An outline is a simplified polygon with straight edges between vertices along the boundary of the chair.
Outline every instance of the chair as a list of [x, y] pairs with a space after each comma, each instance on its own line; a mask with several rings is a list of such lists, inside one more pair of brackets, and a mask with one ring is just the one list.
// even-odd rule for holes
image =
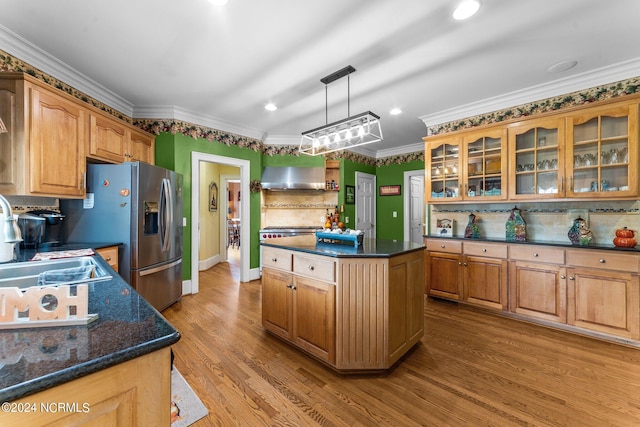
[[235, 228], [233, 223], [230, 219], [227, 222], [227, 232], [228, 230], [227, 237], [227, 248], [229, 248], [229, 246], [233, 246], [235, 241]]

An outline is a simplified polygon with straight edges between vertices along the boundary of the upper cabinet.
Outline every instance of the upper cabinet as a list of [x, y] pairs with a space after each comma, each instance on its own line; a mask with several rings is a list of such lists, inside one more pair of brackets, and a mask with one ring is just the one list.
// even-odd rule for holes
[[564, 136], [564, 119], [557, 118], [553, 119], [545, 119], [531, 120], [513, 127], [509, 129], [509, 142], [508, 149], [510, 156], [509, 183], [509, 198], [514, 200], [521, 199], [539, 199], [565, 197]]
[[154, 163], [154, 137], [125, 122], [23, 73], [0, 73], [0, 112], [9, 132], [0, 135], [0, 195], [26, 195], [68, 198], [83, 198], [85, 194], [86, 160], [113, 163], [138, 160], [150, 163]]
[[621, 103], [598, 108], [593, 108], [567, 117], [567, 160], [566, 164], [569, 181], [566, 196], [580, 198], [602, 198], [636, 196], [638, 192], [638, 105]]
[[470, 132], [461, 135], [430, 139], [425, 145], [427, 182], [426, 186], [427, 198], [435, 202], [469, 200], [477, 201], [488, 200], [502, 200], [506, 199], [507, 156], [506, 149], [507, 134], [505, 129], [497, 128], [480, 131]]
[[73, 198], [82, 198], [85, 194], [85, 156], [87, 111], [72, 100], [32, 78], [19, 73], [0, 74], [0, 99], [4, 119], [9, 132], [0, 136], [0, 145], [6, 145], [2, 150], [2, 162], [0, 162], [0, 193], [7, 195], [28, 195]]
[[427, 185], [427, 200], [438, 203], [454, 201], [531, 200], [579, 198], [597, 199], [622, 199], [635, 198], [639, 195], [638, 156], [638, 131], [639, 113], [636, 99], [583, 108], [577, 111], [524, 120], [519, 122], [425, 138], [425, 149]]

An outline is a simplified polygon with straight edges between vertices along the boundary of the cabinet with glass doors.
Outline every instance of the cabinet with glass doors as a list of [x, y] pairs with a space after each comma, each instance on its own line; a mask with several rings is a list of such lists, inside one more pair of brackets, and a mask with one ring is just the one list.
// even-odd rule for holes
[[539, 199], [565, 197], [564, 136], [564, 119], [558, 118], [549, 119], [531, 120], [522, 124], [517, 124], [509, 129], [509, 149], [511, 166], [509, 172], [509, 199]]
[[461, 164], [460, 153], [461, 137], [450, 137], [444, 138], [438, 138], [430, 140], [425, 144], [426, 162], [427, 162], [426, 169], [427, 178], [426, 183], [426, 199], [436, 202], [440, 202], [454, 200], [461, 200], [462, 196], [460, 191], [461, 177]]
[[464, 169], [463, 174], [464, 190], [463, 199], [476, 201], [485, 200], [504, 200], [507, 196], [506, 174], [507, 170], [507, 152], [506, 148], [507, 134], [506, 129], [501, 128], [470, 132], [464, 135]]
[[568, 178], [567, 197], [592, 198], [631, 197], [638, 195], [638, 103], [619, 103], [614, 105], [592, 108], [567, 117], [567, 156], [566, 165]]

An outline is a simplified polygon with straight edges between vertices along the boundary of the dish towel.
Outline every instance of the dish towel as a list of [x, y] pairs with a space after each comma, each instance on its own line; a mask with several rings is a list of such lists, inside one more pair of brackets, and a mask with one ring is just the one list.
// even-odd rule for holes
[[83, 266], [79, 267], [73, 267], [64, 269], [52, 270], [43, 272], [38, 275], [38, 286], [42, 286], [49, 285], [72, 282], [77, 282], [89, 279], [94, 276], [95, 266]]

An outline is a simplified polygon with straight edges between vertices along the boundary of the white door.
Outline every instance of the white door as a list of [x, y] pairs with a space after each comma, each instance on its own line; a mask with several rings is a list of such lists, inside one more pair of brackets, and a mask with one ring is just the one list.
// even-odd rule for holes
[[376, 238], [375, 225], [375, 193], [376, 183], [374, 175], [361, 172], [356, 172], [356, 229], [363, 231], [366, 238]]
[[410, 241], [421, 244], [423, 243], [424, 229], [424, 174], [418, 175], [410, 176], [409, 181], [409, 187], [410, 191], [408, 196], [409, 198], [409, 227]]

